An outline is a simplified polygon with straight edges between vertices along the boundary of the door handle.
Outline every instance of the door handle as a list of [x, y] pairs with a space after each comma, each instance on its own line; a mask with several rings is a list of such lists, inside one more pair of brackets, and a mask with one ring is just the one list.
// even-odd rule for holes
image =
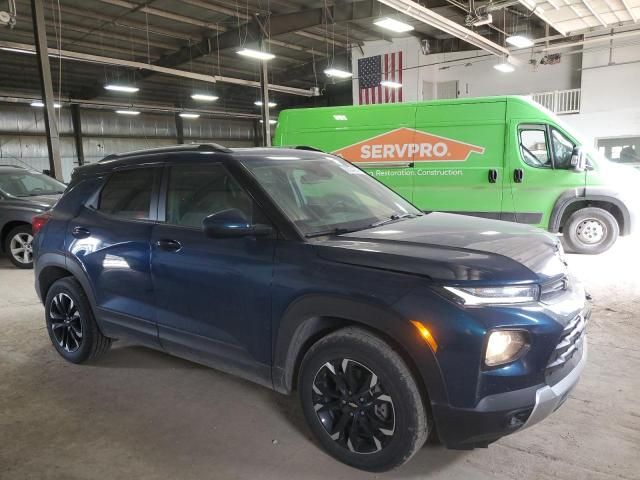
[[498, 173], [496, 169], [490, 169], [488, 173], [488, 179], [489, 183], [496, 183], [498, 177]]
[[179, 251], [182, 247], [181, 243], [175, 240], [167, 239], [160, 239], [155, 242], [156, 247], [163, 250], [170, 252], [175, 252]]
[[72, 236], [76, 238], [81, 239], [88, 238], [91, 234], [90, 230], [86, 228], [79, 226], [75, 226], [72, 231]]
[[523, 170], [518, 168], [519, 169], [515, 169], [513, 173], [513, 178], [515, 183], [521, 183], [523, 179], [523, 174], [524, 176]]

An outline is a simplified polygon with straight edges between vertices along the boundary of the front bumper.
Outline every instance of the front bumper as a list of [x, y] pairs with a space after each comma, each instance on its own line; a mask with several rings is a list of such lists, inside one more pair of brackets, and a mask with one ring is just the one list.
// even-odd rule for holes
[[553, 385], [545, 384], [484, 397], [474, 409], [461, 409], [443, 405], [431, 405], [440, 441], [449, 449], [469, 449], [486, 446], [504, 436], [538, 423], [559, 408], [578, 382], [587, 360], [587, 339], [585, 334], [582, 343], [582, 353], [579, 361], [565, 377]]

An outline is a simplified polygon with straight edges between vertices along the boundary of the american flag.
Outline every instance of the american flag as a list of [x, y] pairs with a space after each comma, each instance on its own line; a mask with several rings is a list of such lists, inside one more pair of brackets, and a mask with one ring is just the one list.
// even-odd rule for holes
[[385, 80], [402, 83], [403, 73], [403, 53], [401, 51], [393, 53], [381, 55], [377, 55], [358, 59], [358, 71], [359, 89], [358, 104], [367, 104], [394, 103], [403, 101], [403, 87], [397, 88], [393, 88], [382, 86], [381, 82]]

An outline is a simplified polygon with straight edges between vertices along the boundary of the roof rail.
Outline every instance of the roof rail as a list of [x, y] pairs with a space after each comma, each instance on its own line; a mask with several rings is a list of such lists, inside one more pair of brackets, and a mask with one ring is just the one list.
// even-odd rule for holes
[[166, 153], [187, 152], [209, 152], [230, 153], [233, 151], [226, 147], [213, 143], [205, 143], [201, 144], [192, 144], [178, 145], [163, 147], [141, 150], [119, 153], [109, 154], [98, 162], [103, 162], [111, 160], [119, 159], [141, 155]]
[[326, 153], [324, 150], [319, 149], [315, 147], [303, 145], [297, 145], [292, 148], [294, 148], [299, 150], [312, 151]]

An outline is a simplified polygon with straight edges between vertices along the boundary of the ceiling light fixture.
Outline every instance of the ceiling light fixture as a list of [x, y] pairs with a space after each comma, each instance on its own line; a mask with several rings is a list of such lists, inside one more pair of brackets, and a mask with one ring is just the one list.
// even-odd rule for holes
[[137, 87], [135, 87], [124, 85], [112, 84], [108, 84], [103, 87], [107, 90], [123, 92], [130, 93], [135, 93], [141, 90]]
[[385, 86], [384, 87], [397, 89], [402, 87], [402, 83], [396, 82], [394, 81], [384, 80], [380, 82], [381, 86]]
[[526, 48], [530, 47], [534, 45], [533, 41], [527, 37], [520, 35], [512, 35], [506, 38], [506, 42], [516, 48]]
[[329, 77], [342, 78], [349, 78], [353, 76], [354, 75], [350, 72], [346, 71], [335, 68], [329, 68], [324, 70], [325, 75]]
[[191, 97], [193, 100], [210, 102], [218, 100], [219, 98], [218, 96], [206, 94], [192, 94]]
[[337, 114], [333, 115], [333, 117], [336, 121], [347, 121], [348, 119], [346, 115], [342, 114]]
[[244, 48], [236, 52], [243, 56], [260, 60], [265, 61], [271, 60], [275, 58], [275, 55], [270, 53], [251, 49]]
[[[261, 107], [263, 104], [263, 102], [259, 100], [254, 102], [254, 105], [259, 106]], [[268, 106], [271, 108], [276, 107], [277, 105], [276, 103], [272, 102], [268, 102]]]
[[[269, 124], [276, 124], [277, 122], [277, 120], [271, 119], [269, 120]], [[262, 119], [261, 118], [260, 123], [264, 123]]]
[[494, 65], [493, 68], [503, 73], [510, 73], [514, 71], [515, 70], [514, 66], [509, 63], [505, 61], [506, 62], [499, 63]]
[[195, 113], [186, 113], [184, 112], [179, 114], [180, 117], [185, 118], [191, 119], [195, 119], [200, 117], [200, 115]]
[[414, 27], [403, 22], [390, 18], [386, 17], [375, 21], [373, 23], [378, 26], [397, 33], [402, 33], [414, 30]]
[[28, 54], [35, 55], [36, 53], [35, 51], [8, 47], [0, 47], [0, 50], [2, 50], [17, 53]]
[[[33, 101], [30, 105], [33, 107], [39, 108], [43, 108], [45, 105], [43, 102], [39, 101]], [[61, 108], [61, 105], [57, 103], [54, 103], [54, 108]]]
[[127, 115], [131, 115], [133, 116], [138, 115], [142, 112], [134, 110], [116, 110], [117, 115], [118, 114]]

